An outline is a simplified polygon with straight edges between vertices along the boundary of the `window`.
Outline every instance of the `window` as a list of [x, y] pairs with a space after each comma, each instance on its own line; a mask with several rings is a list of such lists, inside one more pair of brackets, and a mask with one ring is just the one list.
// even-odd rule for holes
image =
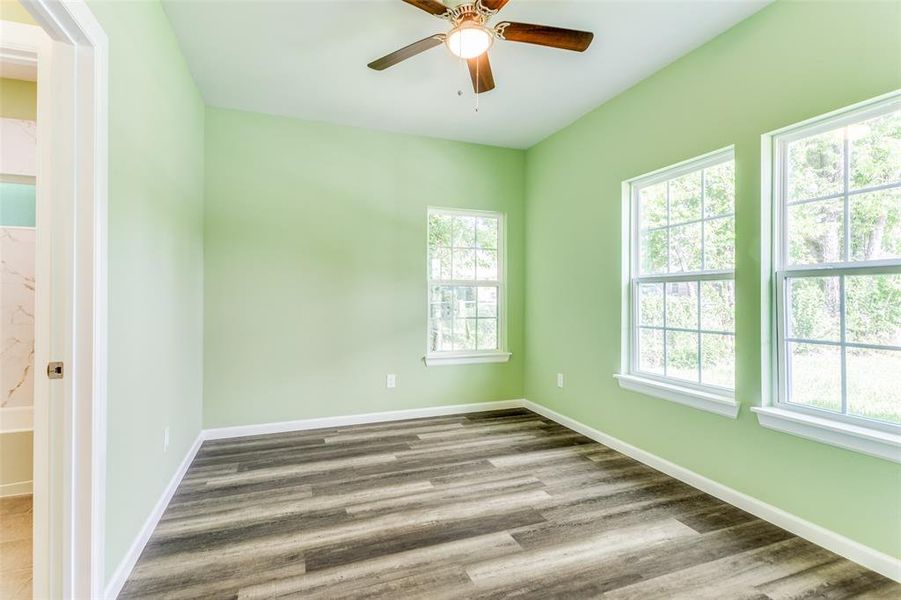
[[896, 98], [786, 131], [774, 137], [775, 248], [774, 255], [776, 302], [777, 373], [776, 407], [859, 426], [891, 432], [901, 431], [901, 266], [901, 100]]
[[735, 223], [734, 162], [732, 149], [727, 149], [629, 182], [630, 250], [628, 302], [624, 311], [628, 316], [628, 344], [624, 344], [624, 373], [618, 376], [622, 386], [665, 397], [735, 418], [738, 406], [731, 398], [734, 388], [735, 350], [734, 235]]
[[476, 362], [502, 362], [509, 359], [510, 354], [504, 351], [504, 215], [492, 212], [443, 209], [430, 209], [428, 215], [428, 341], [426, 365], [457, 364]]

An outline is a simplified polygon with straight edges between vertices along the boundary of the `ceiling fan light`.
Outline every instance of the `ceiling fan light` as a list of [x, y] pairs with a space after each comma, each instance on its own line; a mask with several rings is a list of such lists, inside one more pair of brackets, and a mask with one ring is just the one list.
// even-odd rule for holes
[[448, 48], [454, 55], [463, 59], [468, 59], [477, 57], [481, 55], [489, 49], [493, 43], [494, 37], [493, 33], [483, 26], [478, 24], [470, 23], [466, 23], [450, 31], [447, 35], [446, 40], [446, 44]]

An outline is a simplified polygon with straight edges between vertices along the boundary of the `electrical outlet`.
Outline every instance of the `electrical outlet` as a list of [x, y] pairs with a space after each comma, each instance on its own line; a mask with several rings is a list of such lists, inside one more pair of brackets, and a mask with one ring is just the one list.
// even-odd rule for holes
[[564, 376], [562, 373], [558, 373], [556, 377], [556, 384], [558, 388], [564, 388]]
[[169, 426], [164, 427], [163, 444], [163, 448], [165, 453], [168, 449], [170, 441], [170, 430]]
[[392, 389], [396, 387], [396, 375], [394, 374], [387, 374], [386, 377], [386, 387], [390, 389]]

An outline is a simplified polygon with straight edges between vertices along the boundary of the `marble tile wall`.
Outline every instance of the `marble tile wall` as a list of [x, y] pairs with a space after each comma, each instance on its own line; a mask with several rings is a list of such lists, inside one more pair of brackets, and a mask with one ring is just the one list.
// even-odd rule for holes
[[0, 227], [0, 408], [26, 407], [32, 405], [33, 397], [34, 353], [34, 300], [35, 278], [35, 230], [30, 228]]
[[0, 118], [0, 136], [3, 140], [3, 148], [0, 154], [0, 173], [10, 175], [36, 176], [36, 122], [25, 120], [6, 118]]

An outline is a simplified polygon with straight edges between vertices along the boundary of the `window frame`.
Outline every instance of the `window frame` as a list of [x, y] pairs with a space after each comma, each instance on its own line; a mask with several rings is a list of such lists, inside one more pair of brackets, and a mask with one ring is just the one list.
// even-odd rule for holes
[[[821, 276], [878, 273], [897, 268], [897, 259], [862, 261], [854, 261], [854, 266], [848, 267], [846, 263], [827, 263], [819, 265], [798, 265], [779, 271], [787, 251], [788, 236], [783, 235], [788, 206], [783, 198], [788, 174], [785, 165], [787, 143], [901, 108], [901, 92], [896, 91], [794, 124], [763, 135], [761, 139], [761, 339], [761, 405], [751, 407], [760, 425], [766, 428], [894, 462], [901, 463], [901, 434], [895, 424], [783, 402], [787, 382], [785, 372], [787, 315], [784, 304], [786, 274], [801, 275], [811, 273]], [[844, 294], [841, 290], [840, 336], [844, 336]], [[856, 190], [854, 194], [895, 187], [889, 184]], [[850, 224], [846, 211], [842, 230], [847, 236]], [[837, 198], [847, 198], [849, 189], [846, 183]], [[849, 237], [842, 250], [844, 257], [851, 250]], [[842, 163], [848, 160], [845, 152]], [[850, 175], [846, 167], [845, 179]]]
[[[842, 110], [840, 114], [807, 124], [800, 124], [773, 136], [774, 240], [772, 273], [775, 282], [773, 303], [776, 329], [776, 393], [773, 404], [776, 408], [890, 433], [901, 433], [901, 425], [861, 416], [847, 414], [847, 377], [845, 356], [848, 348], [891, 349], [901, 351], [901, 346], [880, 345], [846, 341], [845, 280], [846, 276], [888, 274], [901, 274], [901, 258], [858, 261], [851, 260], [851, 239], [850, 198], [857, 195], [894, 188], [901, 189], [901, 181], [851, 190], [849, 182], [850, 178], [849, 141], [843, 140], [843, 190], [838, 193], [789, 203], [786, 194], [788, 183], [788, 146], [792, 142], [890, 113], [901, 109], [901, 97], [861, 107]], [[789, 264], [788, 206], [827, 200], [843, 200], [843, 225], [842, 262], [794, 265]], [[840, 340], [834, 343], [787, 336], [789, 315], [786, 309], [786, 281], [791, 278], [818, 277], [839, 276]], [[790, 402], [788, 391], [790, 372], [787, 343], [822, 344], [839, 348], [841, 356], [841, 413]]]
[[[643, 371], [638, 368], [639, 300], [638, 285], [657, 283], [663, 284], [663, 296], [666, 297], [666, 283], [698, 282], [698, 295], [703, 281], [732, 281], [734, 291], [735, 269], [704, 270], [706, 231], [701, 226], [701, 270], [675, 273], [660, 273], [643, 276], [640, 271], [640, 233], [639, 194], [641, 189], [734, 160], [734, 146], [729, 146], [623, 182], [623, 231], [624, 249], [623, 272], [623, 301], [621, 370], [615, 376], [623, 388], [666, 399], [732, 418], [737, 418], [739, 405], [735, 400], [735, 389], [701, 382], [701, 352], [698, 353], [698, 383]], [[675, 224], [680, 226], [731, 217], [735, 225], [736, 210], [709, 218], [705, 216], [702, 195], [701, 218]], [[735, 332], [708, 331], [701, 327], [701, 316], [699, 307], [698, 328], [689, 330], [698, 333], [698, 344], [700, 348], [702, 333], [728, 334], [732, 336], [735, 348]], [[680, 329], [663, 326], [655, 328], [662, 331]], [[666, 229], [672, 228], [668, 215]], [[667, 350], [664, 336], [664, 352]]]
[[[506, 246], [506, 216], [503, 212], [480, 209], [466, 209], [428, 206], [426, 213], [426, 325], [425, 332], [426, 352], [423, 359], [426, 366], [443, 366], [484, 363], [498, 363], [507, 362], [512, 354], [507, 349], [506, 270], [507, 255]], [[497, 258], [498, 264], [497, 280], [480, 280], [432, 279], [429, 264], [431, 253], [429, 238], [430, 223], [432, 215], [461, 216], [477, 218], [492, 217], [498, 220]], [[491, 287], [497, 287], [497, 349], [493, 350], [431, 351], [431, 290], [436, 285]]]

